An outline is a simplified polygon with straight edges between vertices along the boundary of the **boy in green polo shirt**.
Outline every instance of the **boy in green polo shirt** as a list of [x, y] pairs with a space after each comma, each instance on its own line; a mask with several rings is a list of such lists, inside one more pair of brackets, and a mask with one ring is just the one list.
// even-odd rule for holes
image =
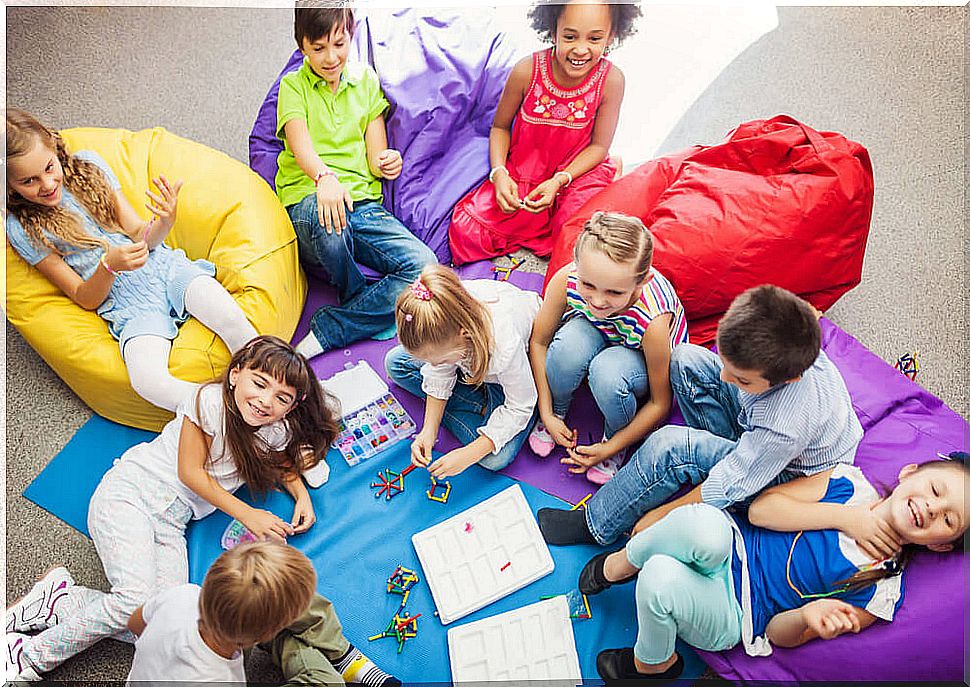
[[[281, 79], [278, 100], [277, 134], [285, 145], [278, 158], [277, 194], [289, 214], [298, 239], [301, 262], [308, 271], [327, 278], [338, 290], [340, 305], [320, 307], [312, 316], [310, 333], [295, 348], [307, 358], [392, 329], [397, 295], [417, 278], [425, 264], [438, 261], [433, 252], [382, 206], [381, 179], [396, 179], [404, 166], [400, 152], [388, 148], [383, 114], [388, 107], [375, 71], [367, 64], [347, 63], [355, 22], [350, 8], [297, 7], [295, 11], [295, 39], [305, 59], [302, 66]], [[367, 283], [356, 262], [372, 268], [383, 276], [375, 283]]]

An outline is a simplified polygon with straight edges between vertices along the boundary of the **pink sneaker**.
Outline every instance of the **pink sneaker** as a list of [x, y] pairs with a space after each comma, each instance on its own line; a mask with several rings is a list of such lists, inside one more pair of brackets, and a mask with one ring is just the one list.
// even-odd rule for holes
[[599, 463], [588, 468], [585, 474], [588, 481], [598, 485], [603, 485], [613, 478], [623, 464], [623, 458], [625, 457], [622, 453], [610, 457]]
[[528, 442], [531, 448], [536, 455], [543, 458], [548, 457], [554, 448], [555, 444], [551, 436], [541, 421], [538, 420], [528, 438]]

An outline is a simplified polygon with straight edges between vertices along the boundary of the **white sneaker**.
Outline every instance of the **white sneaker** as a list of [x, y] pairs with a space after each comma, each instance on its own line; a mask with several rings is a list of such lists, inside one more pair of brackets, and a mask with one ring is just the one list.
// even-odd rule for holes
[[66, 567], [55, 567], [47, 572], [31, 589], [27, 594], [8, 608], [6, 614], [6, 632], [22, 633], [42, 630], [55, 625], [65, 617], [71, 605], [68, 595], [68, 589], [76, 584]]
[[322, 459], [317, 465], [303, 472], [303, 476], [310, 488], [317, 488], [329, 481], [330, 471], [329, 465]]
[[6, 635], [5, 682], [32, 681], [40, 681], [42, 678], [23, 655], [24, 643], [30, 639], [27, 635], [9, 631]]

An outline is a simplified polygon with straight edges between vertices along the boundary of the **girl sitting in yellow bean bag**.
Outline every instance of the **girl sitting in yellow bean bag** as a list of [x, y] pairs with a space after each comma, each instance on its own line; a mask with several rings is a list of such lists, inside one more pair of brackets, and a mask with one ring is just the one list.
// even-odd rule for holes
[[[213, 378], [230, 360], [226, 342], [235, 350], [258, 331], [289, 339], [298, 321], [306, 292], [292, 227], [270, 188], [244, 166], [222, 154], [159, 129], [136, 132], [101, 129], [66, 130], [58, 137], [24, 113], [8, 111], [7, 316], [34, 348], [93, 410], [117, 422], [157, 430], [172, 416], [144, 399], [172, 410], [191, 385], [187, 384]], [[83, 191], [75, 198], [72, 176], [86, 173], [100, 177], [110, 208], [97, 213], [97, 194]], [[52, 212], [68, 218], [56, 233], [49, 230]], [[219, 336], [195, 318], [176, 328], [191, 312], [207, 323]], [[111, 191], [121, 185], [117, 200]]]

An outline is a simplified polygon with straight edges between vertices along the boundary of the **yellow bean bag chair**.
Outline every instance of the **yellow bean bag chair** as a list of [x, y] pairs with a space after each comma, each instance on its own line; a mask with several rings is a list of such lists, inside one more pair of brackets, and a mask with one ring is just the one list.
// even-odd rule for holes
[[[306, 295], [306, 281], [299, 264], [297, 244], [291, 222], [272, 190], [250, 168], [222, 153], [157, 128], [137, 131], [78, 127], [61, 132], [71, 152], [90, 148], [100, 154], [115, 172], [131, 205], [147, 220], [144, 194], [152, 178], [163, 173], [168, 179], [185, 181], [179, 195], [176, 226], [165, 240], [170, 246], [183, 249], [190, 259], [206, 258], [217, 266], [216, 278], [224, 285], [260, 334], [273, 334], [289, 341], [298, 323]], [[6, 242], [6, 313], [9, 320], [53, 369], [94, 411], [111, 420], [143, 429], [160, 430], [173, 415], [142, 400], [131, 388], [117, 341], [109, 333], [106, 322], [94, 312], [81, 309], [34, 268], [25, 263]], [[224, 370], [231, 356], [221, 339], [193, 318], [188, 319], [174, 341], [169, 363], [174, 377], [197, 382], [214, 378]]]

